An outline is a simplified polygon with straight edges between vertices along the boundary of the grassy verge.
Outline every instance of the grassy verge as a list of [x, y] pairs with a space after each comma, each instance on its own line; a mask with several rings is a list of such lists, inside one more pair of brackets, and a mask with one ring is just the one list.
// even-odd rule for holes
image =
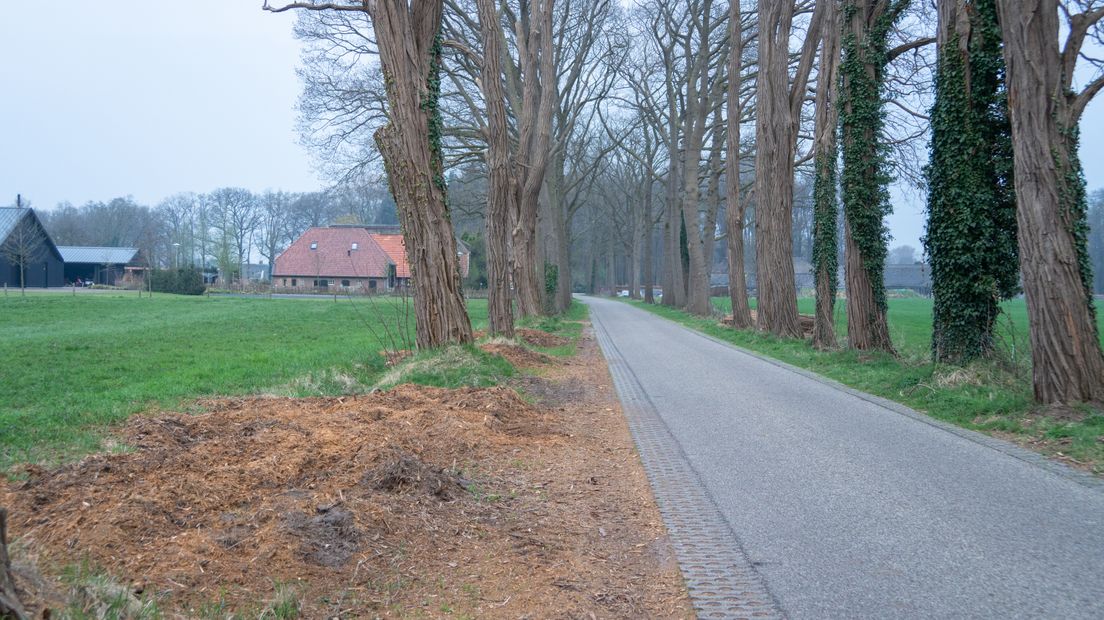
[[[153, 299], [107, 294], [78, 296], [42, 294], [36, 296], [0, 298], [0, 395], [0, 472], [19, 462], [54, 463], [100, 449], [103, 429], [140, 411], [179, 407], [182, 402], [199, 397], [271, 393], [292, 396], [337, 394], [372, 386], [388, 370], [382, 353], [412, 339], [413, 319], [397, 299], [364, 300], [232, 298], [156, 295]], [[477, 327], [486, 321], [486, 301], [473, 300], [468, 309]], [[439, 380], [441, 384], [466, 380], [459, 374]], [[471, 371], [482, 378], [502, 369]]]
[[[1039, 409], [1032, 401], [1029, 370], [1023, 365], [1024, 351], [1018, 349], [1015, 363], [977, 363], [964, 368], [933, 364], [927, 356], [927, 344], [930, 337], [930, 300], [891, 300], [889, 318], [892, 332], [901, 355], [869, 354], [846, 350], [816, 351], [804, 340], [779, 338], [758, 332], [736, 330], [722, 325], [714, 318], [700, 318], [672, 308], [629, 301], [643, 309], [719, 339], [817, 373], [854, 388], [901, 403], [941, 420], [1015, 441], [1046, 454], [1065, 459], [1099, 474], [1104, 474], [1104, 413], [1087, 408], [1059, 411]], [[1026, 325], [1026, 319], [1018, 321], [1014, 307], [1010, 313], [1012, 325]], [[1014, 332], [1007, 337], [1015, 343], [1020, 336]], [[802, 300], [808, 306], [812, 300]]]
[[530, 345], [534, 349], [548, 355], [559, 357], [568, 357], [574, 355], [577, 349], [577, 343], [582, 334], [583, 327], [588, 317], [588, 307], [573, 299], [571, 305], [565, 313], [561, 315], [543, 317], [528, 317], [518, 321], [518, 327], [543, 331], [566, 340], [566, 344], [546, 347]]

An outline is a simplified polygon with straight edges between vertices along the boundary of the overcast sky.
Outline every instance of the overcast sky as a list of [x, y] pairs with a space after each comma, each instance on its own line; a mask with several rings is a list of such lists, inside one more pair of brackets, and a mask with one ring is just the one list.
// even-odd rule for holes
[[[300, 46], [291, 34], [293, 14], [272, 15], [260, 11], [261, 0], [187, 0], [181, 3], [144, 0], [67, 1], [61, 2], [5, 2], [0, 27], [0, 204], [9, 204], [19, 192], [40, 208], [52, 208], [61, 200], [77, 204], [131, 194], [141, 203], [152, 205], [178, 191], [206, 192], [221, 186], [241, 186], [257, 192], [269, 188], [303, 192], [325, 186], [314, 172], [309, 155], [298, 143], [294, 108], [301, 87], [295, 74]], [[1104, 99], [1103, 95], [1088, 108], [1082, 127], [1083, 160], [1090, 189], [1104, 187]], [[909, 189], [895, 190], [895, 212], [887, 221], [895, 238], [891, 245], [909, 244], [918, 248], [923, 229], [923, 204]]]

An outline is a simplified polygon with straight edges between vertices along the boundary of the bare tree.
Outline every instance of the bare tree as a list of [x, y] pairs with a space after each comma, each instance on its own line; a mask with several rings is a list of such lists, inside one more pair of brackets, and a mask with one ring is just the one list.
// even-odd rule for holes
[[432, 348], [455, 342], [467, 343], [472, 341], [471, 328], [463, 297], [455, 239], [447, 202], [441, 148], [442, 124], [439, 110], [442, 0], [363, 0], [355, 3], [337, 2], [294, 2], [277, 7], [263, 6], [268, 11], [279, 12], [295, 9], [360, 12], [371, 18], [387, 97], [388, 123], [374, 132], [375, 143], [382, 156], [410, 259], [414, 290], [417, 342], [418, 348]]
[[18, 221], [9, 233], [0, 250], [7, 261], [17, 268], [19, 272], [21, 294], [25, 297], [26, 279], [26, 272], [29, 265], [40, 259], [47, 246], [47, 236], [31, 210], [22, 213]]
[[508, 227], [510, 215], [516, 208], [517, 192], [511, 172], [510, 139], [507, 123], [505, 95], [502, 83], [501, 61], [504, 53], [501, 37], [500, 19], [493, 0], [477, 0], [479, 19], [484, 41], [481, 84], [487, 111], [487, 161], [488, 175], [487, 210], [485, 220], [488, 291], [488, 327], [491, 334], [513, 337], [514, 331], [513, 303], [510, 292], [509, 251], [510, 236]]
[[[1041, 403], [1062, 403], [1104, 400], [1104, 363], [1097, 332], [1091, 287], [1091, 269], [1085, 245], [1085, 188], [1077, 152], [1079, 120], [1088, 102], [1104, 88], [1104, 76], [1099, 71], [1080, 91], [1074, 88], [1074, 74], [1087, 37], [1100, 42], [1104, 4], [1098, 0], [997, 0], [999, 19], [1003, 34], [1015, 167], [1019, 253], [1030, 326], [1034, 396]], [[1065, 42], [1059, 40], [1060, 31], [1065, 32]], [[1099, 69], [1100, 61], [1088, 60]]]
[[271, 279], [275, 259], [279, 254], [294, 237], [289, 225], [291, 218], [290, 208], [292, 201], [292, 195], [281, 191], [277, 192], [267, 191], [257, 199], [258, 223], [258, 252], [267, 262], [269, 266], [269, 279]]
[[759, 328], [777, 335], [798, 337], [802, 334], [797, 313], [792, 234], [794, 167], [801, 108], [806, 97], [806, 89], [819, 41], [825, 10], [825, 0], [818, 0], [807, 29], [793, 80], [789, 76], [790, 44], [797, 5], [791, 0], [759, 0], [759, 65], [756, 114], [756, 170], [755, 185], [756, 207], [756, 249]]
[[206, 196], [213, 215], [213, 228], [219, 233], [219, 258], [222, 263], [221, 267], [229, 283], [235, 272], [244, 280], [246, 266], [252, 247], [252, 241], [260, 221], [260, 216], [253, 193], [243, 188], [226, 187], [217, 189]]
[[726, 234], [729, 280], [729, 293], [733, 315], [733, 327], [744, 329], [753, 327], [747, 290], [744, 256], [744, 225], [747, 202], [742, 194], [740, 185], [741, 179], [741, 125], [743, 121], [744, 109], [741, 89], [743, 84], [744, 26], [739, 0], [730, 0], [729, 11], [729, 33], [731, 50], [728, 57], [726, 102], [727, 106], [726, 132]]

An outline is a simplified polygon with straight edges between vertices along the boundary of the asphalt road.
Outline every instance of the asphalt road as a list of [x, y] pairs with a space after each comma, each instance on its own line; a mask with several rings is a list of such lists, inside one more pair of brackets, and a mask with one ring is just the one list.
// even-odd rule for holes
[[1089, 485], [1074, 472], [1040, 465], [1013, 446], [971, 433], [956, 433], [724, 345], [651, 314], [616, 301], [585, 297], [597, 330], [605, 332], [604, 350], [625, 364], [663, 420], [697, 476], [783, 612], [791, 618], [888, 617], [929, 618], [1104, 618], [1104, 487]]

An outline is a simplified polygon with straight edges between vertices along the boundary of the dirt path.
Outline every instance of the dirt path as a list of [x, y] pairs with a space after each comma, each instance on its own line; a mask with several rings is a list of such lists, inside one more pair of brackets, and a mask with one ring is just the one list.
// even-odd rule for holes
[[[47, 575], [82, 562], [110, 574], [120, 586], [107, 589], [136, 610], [151, 599], [169, 617], [259, 613], [282, 605], [298, 606], [302, 617], [653, 617], [672, 618], [693, 616], [660, 516], [619, 408], [605, 362], [588, 331], [575, 358], [547, 361], [516, 382], [526, 399], [505, 388], [450, 390], [404, 386], [383, 394], [329, 399], [240, 399], [205, 403], [208, 413], [134, 418], [121, 432], [121, 440], [139, 449], [129, 454], [95, 456], [56, 471], [29, 470], [29, 479], [0, 487], [0, 503], [12, 509], [12, 535], [18, 537], [24, 566], [34, 562]], [[103, 593], [50, 579], [36, 586], [48, 599], [75, 592], [87, 611], [103, 610]]]

